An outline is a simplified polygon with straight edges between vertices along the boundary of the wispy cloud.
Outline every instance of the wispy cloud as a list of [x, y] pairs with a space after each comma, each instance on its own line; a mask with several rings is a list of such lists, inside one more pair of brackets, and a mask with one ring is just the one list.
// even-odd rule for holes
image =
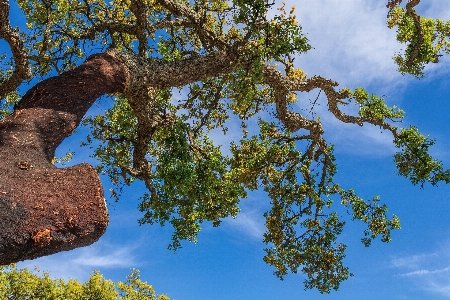
[[431, 282], [429, 291], [430, 290], [437, 293], [449, 298], [450, 298], [450, 284], [446, 284], [442, 285]]
[[418, 269], [422, 265], [428, 261], [431, 261], [436, 260], [437, 253], [422, 253], [424, 254], [419, 254], [407, 256], [403, 256], [392, 258], [391, 262], [391, 266], [396, 268], [411, 269]]
[[100, 268], [128, 267], [135, 263], [134, 258], [132, 252], [134, 247], [125, 246], [121, 246], [117, 247], [117, 245], [113, 246], [108, 245], [107, 247], [93, 247], [83, 248], [79, 256], [71, 260], [71, 263], [92, 268]]
[[403, 276], [418, 276], [425, 275], [442, 273], [450, 271], [450, 266], [445, 268], [436, 270], [428, 270], [424, 269], [415, 271], [402, 274], [400, 275]]
[[67, 279], [72, 278], [84, 282], [88, 279], [90, 274], [93, 270], [97, 270], [109, 268], [124, 268], [128, 269], [131, 266], [136, 265], [135, 257], [133, 252], [137, 247], [137, 245], [126, 245], [110, 244], [100, 241], [90, 246], [81, 248], [66, 252], [62, 252], [54, 255], [44, 257], [34, 260], [17, 263], [19, 268], [27, 268], [31, 270], [36, 267], [40, 270], [44, 271], [48, 271], [53, 278], [60, 278]]
[[228, 222], [229, 225], [238, 231], [246, 236], [250, 237], [254, 239], [261, 240], [265, 231], [264, 221], [262, 215], [257, 213], [254, 210], [249, 212], [243, 212], [239, 213], [236, 219], [230, 219]]
[[354, 0], [340, 1], [331, 1], [321, 0], [313, 1], [299, 0], [286, 1], [287, 6], [295, 5], [298, 19], [314, 48], [306, 55], [299, 57], [300, 65], [311, 75], [321, 75], [339, 81], [342, 85], [355, 84], [362, 84], [366, 85], [371, 82], [380, 82], [384, 85], [388, 83], [392, 86], [397, 86], [395, 79], [401, 77], [396, 71], [396, 67], [391, 58], [395, 52], [398, 52], [401, 46], [395, 41], [395, 32], [386, 28], [386, 6], [378, 1], [370, 2]]
[[262, 237], [265, 230], [265, 228], [264, 224], [261, 219], [262, 219], [261, 216], [257, 216], [256, 217], [254, 213], [240, 213], [236, 219], [233, 223], [239, 230], [252, 237], [260, 240]]
[[447, 246], [443, 246], [435, 251], [427, 253], [422, 253], [408, 256], [396, 257], [391, 260], [391, 266], [399, 270], [398, 276], [413, 283], [415, 287], [416, 287], [434, 294], [450, 298], [450, 254]]

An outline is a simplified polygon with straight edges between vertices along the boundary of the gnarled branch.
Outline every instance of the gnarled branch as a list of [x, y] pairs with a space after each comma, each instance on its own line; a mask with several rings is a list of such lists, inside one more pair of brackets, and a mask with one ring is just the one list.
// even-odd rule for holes
[[14, 28], [12, 28], [10, 24], [9, 11], [10, 9], [8, 0], [0, 0], [0, 38], [3, 38], [9, 44], [14, 59], [15, 69], [12, 75], [4, 81], [0, 83], [0, 99], [4, 98], [8, 94], [16, 90], [17, 88], [23, 81], [31, 76], [31, 71], [28, 64], [26, 52], [24, 51], [21, 38]]
[[420, 21], [420, 17], [416, 12], [414, 7], [420, 3], [420, 0], [409, 0], [409, 1], [406, 6], [406, 14], [413, 19], [417, 34], [417, 40], [413, 47], [408, 60], [406, 63], [407, 68], [411, 68], [415, 63], [415, 62], [419, 55], [420, 48], [422, 47], [424, 40], [424, 32], [423, 27]]

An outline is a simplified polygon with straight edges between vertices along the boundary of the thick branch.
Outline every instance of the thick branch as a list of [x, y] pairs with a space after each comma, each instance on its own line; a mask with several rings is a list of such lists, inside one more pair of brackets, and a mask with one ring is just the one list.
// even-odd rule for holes
[[[69, 71], [58, 76], [50, 78], [36, 85], [26, 93], [17, 106], [18, 111], [33, 108], [47, 109], [59, 113], [52, 116], [55, 120], [51, 122], [58, 122], [62, 127], [57, 128], [61, 130], [40, 129], [46, 134], [40, 137], [45, 141], [46, 147], [45, 153], [49, 161], [53, 158], [53, 154], [56, 148], [65, 138], [71, 134], [72, 130], [78, 126], [82, 118], [97, 98], [107, 93], [117, 93], [123, 91], [125, 84], [125, 69], [121, 62], [107, 54], [98, 54], [88, 58], [85, 63], [80, 66], [73, 71]], [[41, 121], [39, 126], [50, 126]]]
[[160, 87], [172, 87], [183, 86], [207, 78], [231, 72], [236, 66], [239, 60], [239, 53], [236, 46], [228, 51], [218, 51], [212, 52], [203, 56], [196, 56], [174, 61], [167, 61], [159, 59], [147, 59], [128, 54], [115, 51], [108, 52], [117, 58], [122, 60], [129, 70], [129, 74], [125, 94], [130, 95], [134, 94], [139, 95], [143, 87], [147, 86]]
[[149, 132], [158, 120], [149, 120], [153, 117], [152, 105], [149, 101], [148, 87], [162, 87], [181, 86], [203, 79], [232, 71], [238, 62], [238, 51], [234, 48], [228, 52], [220, 51], [179, 61], [168, 61], [144, 58], [112, 51], [91, 56], [80, 66], [73, 70], [43, 81], [28, 91], [19, 103], [15, 112], [0, 122], [0, 183], [0, 203], [4, 208], [0, 213], [0, 237], [0, 263], [7, 263], [36, 257], [89, 244], [99, 238], [104, 231], [108, 221], [101, 184], [93, 168], [85, 164], [66, 169], [56, 169], [51, 163], [56, 148], [78, 125], [88, 109], [98, 97], [106, 93], [124, 93], [128, 98], [140, 121], [139, 136], [134, 161], [134, 169], [129, 171], [141, 177], [152, 170], [144, 164]]
[[74, 70], [41, 82], [27, 92], [12, 115], [0, 121], [0, 265], [38, 257], [91, 244], [97, 240], [104, 232], [108, 223], [108, 216], [101, 183], [95, 170], [87, 164], [82, 164], [66, 169], [57, 169], [51, 162], [56, 148], [64, 138], [70, 135], [88, 109], [98, 97], [106, 93], [122, 92], [125, 86], [125, 70], [121, 62], [106, 54], [93, 55], [82, 65]]

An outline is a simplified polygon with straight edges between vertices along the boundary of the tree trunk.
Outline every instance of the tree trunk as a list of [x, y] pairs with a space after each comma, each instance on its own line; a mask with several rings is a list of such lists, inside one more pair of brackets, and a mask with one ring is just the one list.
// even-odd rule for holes
[[96, 241], [105, 231], [109, 219], [101, 183], [95, 170], [89, 164], [81, 164], [65, 169], [59, 169], [51, 164], [56, 148], [79, 124], [83, 116], [96, 99], [102, 95], [122, 92], [126, 86], [127, 70], [121, 61], [106, 53], [91, 56], [85, 63], [73, 70], [45, 80], [29, 90], [19, 103], [14, 113], [0, 122], [0, 265], [38, 257], [91, 244]]

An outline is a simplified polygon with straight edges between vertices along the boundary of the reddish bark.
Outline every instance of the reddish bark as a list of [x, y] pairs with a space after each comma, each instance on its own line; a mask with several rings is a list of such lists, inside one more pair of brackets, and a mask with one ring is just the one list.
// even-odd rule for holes
[[91, 244], [97, 240], [105, 231], [109, 219], [100, 180], [94, 169], [89, 164], [81, 164], [70, 168], [60, 169], [51, 164], [56, 147], [77, 127], [87, 110], [100, 95], [122, 92], [126, 82], [126, 69], [120, 61], [105, 53], [91, 56], [85, 63], [73, 70], [45, 80], [29, 90], [19, 103], [14, 113], [0, 122], [0, 265], [38, 257]]

